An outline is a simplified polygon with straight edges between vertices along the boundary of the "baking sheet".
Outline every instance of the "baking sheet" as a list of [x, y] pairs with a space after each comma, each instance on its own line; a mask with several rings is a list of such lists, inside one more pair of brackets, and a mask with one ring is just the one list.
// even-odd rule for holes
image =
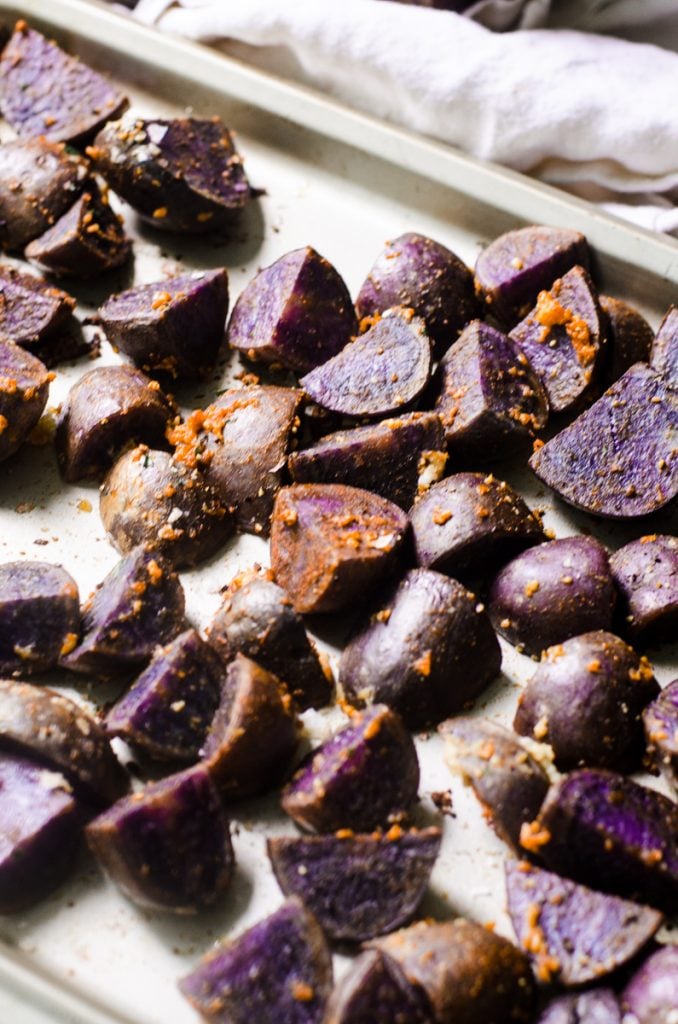
[[[607, 291], [635, 302], [655, 326], [678, 290], [678, 244], [598, 213], [587, 204], [515, 174], [471, 160], [444, 147], [346, 110], [337, 104], [194, 45], [160, 36], [97, 5], [76, 0], [29, 1], [19, 6], [0, 3], [0, 15], [10, 20], [21, 15], [127, 86], [138, 114], [219, 114], [236, 129], [251, 182], [267, 191], [245, 216], [235, 238], [226, 246], [163, 235], [143, 226], [122, 206], [135, 241], [134, 269], [106, 283], [73, 289], [79, 300], [79, 315], [87, 316], [110, 290], [159, 279], [180, 267], [228, 266], [233, 301], [254, 272], [290, 249], [310, 243], [337, 266], [354, 295], [385, 239], [411, 229], [432, 235], [472, 265], [480, 248], [497, 233], [527, 221], [566, 224], [586, 232], [598, 254], [598, 278]], [[179, 994], [175, 982], [219, 936], [243, 929], [276, 907], [282, 899], [264, 855], [265, 835], [294, 832], [273, 797], [233, 807], [234, 844], [239, 867], [229, 895], [219, 908], [191, 920], [143, 911], [124, 900], [84, 854], [70, 883], [29, 913], [0, 919], [0, 1023], [5, 1024], [107, 1024], [195, 1024], [196, 1015]], [[20, 457], [0, 465], [0, 560], [35, 558], [65, 564], [86, 596], [118, 559], [100, 526], [96, 486], [62, 486], [50, 447], [25, 447]], [[416, 823], [439, 821], [429, 793], [451, 789], [455, 816], [442, 819], [445, 840], [422, 913], [438, 915], [465, 914], [512, 935], [503, 908], [502, 864], [506, 849], [486, 826], [474, 797], [446, 771], [436, 736], [419, 740], [423, 796]], [[267, 560], [267, 544], [257, 537], [241, 537], [209, 563], [183, 575], [191, 621], [202, 628], [219, 605], [219, 591], [240, 568]], [[614, 548], [639, 530], [597, 523], [557, 505], [529, 474], [508, 467], [506, 473], [559, 537], [586, 529]], [[511, 721], [519, 688], [534, 665], [503, 642], [504, 673], [475, 709], [500, 721]], [[83, 370], [118, 359], [105, 345], [99, 362], [59, 367], [48, 404], [54, 410]], [[183, 408], [204, 403], [238, 371], [230, 362], [204, 387], [176, 390]], [[310, 743], [320, 741], [344, 720], [337, 708], [303, 715]], [[650, 653], [661, 683], [676, 676], [676, 648]], [[66, 692], [97, 703], [109, 695], [86, 685]], [[666, 512], [652, 528], [676, 531], [675, 513]], [[48, 680], [64, 686], [64, 676]]]

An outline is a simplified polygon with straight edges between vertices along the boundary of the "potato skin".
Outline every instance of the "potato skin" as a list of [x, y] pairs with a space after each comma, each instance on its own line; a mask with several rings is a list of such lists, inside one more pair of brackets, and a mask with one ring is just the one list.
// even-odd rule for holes
[[386, 937], [374, 940], [370, 945], [388, 954], [399, 963], [409, 981], [421, 985], [429, 996], [438, 1024], [503, 1024], [532, 1021], [535, 992], [532, 974], [527, 957], [509, 941], [468, 920], [458, 918], [445, 922], [419, 922]]
[[324, 707], [332, 698], [333, 682], [330, 670], [321, 662], [314, 644], [307, 634], [301, 616], [294, 610], [291, 599], [266, 573], [243, 579], [237, 577], [225, 591], [223, 603], [208, 628], [207, 639], [226, 664], [240, 653], [256, 662], [283, 682], [300, 709]]
[[654, 338], [654, 332], [642, 315], [633, 307], [622, 300], [601, 294], [600, 303], [604, 315], [603, 319], [608, 349], [605, 360], [602, 381], [604, 387], [608, 387], [637, 362], [648, 362]]
[[92, 821], [86, 828], [86, 838], [90, 849], [106, 872], [127, 897], [143, 907], [181, 914], [193, 913], [217, 902], [229, 886], [234, 868], [234, 858], [228, 823], [216, 788], [204, 766], [198, 765], [145, 786], [142, 790], [119, 801]]
[[539, 654], [546, 648], [588, 631], [611, 628], [616, 596], [607, 553], [601, 544], [589, 537], [575, 536], [542, 544], [521, 554], [502, 569], [492, 584], [489, 595], [489, 614], [494, 628], [510, 642], [530, 654]]
[[100, 491], [100, 512], [103, 525], [114, 547], [123, 555], [141, 544], [149, 545], [164, 553], [178, 569], [193, 567], [219, 550], [233, 532], [232, 519], [212, 488], [207, 484], [199, 470], [189, 470], [172, 459], [169, 453], [140, 446], [123, 454], [112, 467], [105, 479]]
[[41, 361], [12, 342], [0, 340], [0, 462], [17, 452], [40, 418], [48, 400], [50, 378], [47, 369]]
[[650, 664], [623, 641], [611, 633], [600, 630], [574, 637], [543, 652], [541, 663], [520, 696], [513, 726], [518, 733], [549, 743], [554, 750], [556, 766], [562, 771], [583, 766], [610, 768], [621, 772], [639, 769], [644, 747], [641, 715], [644, 709], [661, 692]]
[[390, 594], [385, 604], [374, 612], [345, 648], [340, 661], [339, 680], [348, 701], [359, 707], [372, 703], [387, 704], [399, 713], [409, 728], [416, 729], [439, 722], [472, 702], [498, 675], [501, 664], [500, 647], [484, 609], [479, 607], [476, 597], [455, 580], [425, 569], [411, 570]]
[[113, 189], [156, 229], [191, 234], [203, 234], [232, 231], [235, 215], [252, 199], [252, 192], [231, 134], [218, 117], [210, 118], [141, 119], [129, 117], [106, 125], [98, 134], [87, 152], [96, 169]]
[[650, 955], [635, 973], [622, 992], [621, 999], [622, 1010], [632, 1015], [631, 1019], [639, 1024], [671, 1024], [678, 1004], [678, 945], [669, 943]]
[[56, 666], [63, 648], [76, 642], [80, 631], [80, 604], [77, 584], [61, 566], [35, 561], [21, 561], [0, 564], [0, 674], [34, 674]]
[[490, 475], [469, 472], [454, 474], [433, 485], [414, 505], [410, 512], [417, 561], [420, 566], [442, 572], [466, 582], [493, 570], [513, 556], [544, 539], [543, 528], [540, 521], [523, 500], [508, 484]]
[[673, 388], [678, 387], [678, 307], [672, 305], [665, 315], [658, 329], [652, 347], [650, 358], [651, 367], [664, 375], [669, 386]]
[[124, 794], [129, 786], [129, 778], [114, 754], [104, 730], [83, 708], [67, 698], [45, 687], [4, 680], [0, 680], [0, 747], [9, 750], [16, 750], [65, 775], [82, 798], [96, 806], [109, 804]]
[[87, 165], [81, 157], [69, 153], [62, 144], [50, 143], [42, 138], [11, 140], [0, 145], [0, 247], [7, 250], [18, 251], [49, 228], [66, 210], [82, 191], [87, 174]]
[[365, 832], [401, 818], [415, 800], [419, 784], [419, 765], [415, 745], [398, 715], [383, 705], [375, 705], [351, 717], [350, 723], [309, 754], [282, 792], [282, 807], [302, 828], [323, 833], [346, 829]]
[[439, 353], [451, 344], [464, 326], [479, 313], [479, 303], [474, 291], [473, 275], [469, 269], [453, 252], [431, 238], [415, 233], [406, 233], [387, 243], [372, 267], [358, 294], [356, 308], [359, 319], [372, 318], [396, 306], [412, 309], [424, 322], [434, 345]]
[[55, 287], [32, 274], [19, 271], [12, 267], [3, 265], [0, 269], [0, 286], [4, 300], [0, 309], [0, 341], [11, 341], [40, 355], [41, 349], [47, 349], [56, 332], [68, 325], [75, 305], [75, 299], [64, 291]]
[[131, 442], [142, 442], [150, 446], [163, 445], [165, 431], [172, 412], [170, 404], [156, 383], [139, 370], [127, 365], [97, 367], [81, 376], [71, 389], [58, 421], [55, 439], [57, 458], [61, 474], [65, 481], [72, 483], [84, 478], [103, 476], [120, 452]]
[[649, 763], [656, 769], [662, 772], [674, 790], [678, 793], [678, 678], [666, 686], [657, 698], [643, 712], [643, 724], [646, 738]]
[[470, 783], [492, 827], [502, 840], [523, 857], [525, 853], [519, 845], [522, 825], [536, 817], [548, 792], [549, 780], [542, 766], [531, 755], [511, 731], [487, 719], [468, 716], [456, 716], [441, 724], [438, 729], [445, 743], [445, 759], [452, 772], [461, 774], [465, 782]]
[[362, 953], [354, 962], [350, 970], [335, 987], [329, 999], [325, 1024], [435, 1024], [429, 1000], [422, 987], [407, 980], [396, 960], [379, 950], [369, 950]]

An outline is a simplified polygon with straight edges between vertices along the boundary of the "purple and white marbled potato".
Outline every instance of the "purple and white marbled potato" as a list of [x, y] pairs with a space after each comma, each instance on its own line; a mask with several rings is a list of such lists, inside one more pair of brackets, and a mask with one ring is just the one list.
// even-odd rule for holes
[[445, 573], [465, 581], [472, 580], [497, 568], [508, 559], [534, 544], [540, 544], [545, 538], [541, 522], [517, 493], [505, 482], [481, 473], [456, 473], [433, 485], [414, 505], [410, 512], [417, 561], [419, 565]]
[[678, 307], [672, 305], [665, 315], [658, 329], [652, 347], [650, 358], [650, 364], [653, 369], [664, 374], [667, 384], [672, 388], [678, 387]]
[[209, 118], [141, 119], [129, 116], [104, 127], [87, 150], [95, 168], [113, 189], [143, 218], [159, 231], [173, 231], [188, 234], [227, 233], [233, 229], [239, 212], [252, 200], [253, 194], [231, 134], [218, 117]]
[[64, 648], [76, 644], [80, 631], [80, 604], [78, 588], [70, 574], [60, 566], [38, 561], [19, 561], [0, 564], [0, 675], [39, 673], [56, 666]]
[[621, 994], [621, 1006], [626, 1015], [623, 1020], [630, 1024], [673, 1024], [678, 1006], [678, 944], [669, 943], [651, 954], [633, 975]]
[[105, 678], [132, 672], [149, 661], [157, 645], [166, 643], [184, 629], [185, 594], [175, 569], [159, 552], [139, 546], [119, 561], [82, 607], [81, 639], [78, 645], [61, 658], [62, 666], [76, 672]]
[[548, 1003], [538, 1018], [537, 1024], [588, 1024], [622, 1024], [621, 1011], [616, 994], [611, 988], [596, 988], [580, 993], [573, 993], [557, 996]]
[[512, 230], [501, 235], [488, 245], [478, 257], [475, 269], [476, 288], [484, 297], [488, 310], [506, 326], [511, 326], [527, 313], [541, 290], [549, 288], [555, 280], [576, 265], [587, 267], [589, 263], [589, 251], [585, 236], [574, 230], [538, 225]]
[[591, 537], [575, 536], [541, 544], [519, 555], [501, 570], [492, 584], [489, 596], [489, 614], [495, 629], [511, 643], [520, 647], [530, 654], [539, 654], [546, 648], [588, 631], [611, 628], [616, 595], [605, 547]]
[[652, 534], [626, 544], [610, 556], [610, 564], [618, 595], [618, 611], [623, 630], [635, 641], [643, 642], [670, 641], [675, 638], [678, 625], [678, 537]]
[[540, 664], [520, 696], [513, 726], [518, 733], [550, 744], [554, 752], [556, 765], [561, 771], [584, 766], [607, 768], [627, 772], [640, 769], [644, 746], [642, 711], [660, 692], [650, 664], [621, 639], [602, 629], [573, 637], [544, 651]]
[[479, 303], [474, 290], [473, 275], [467, 266], [452, 252], [440, 243], [420, 234], [406, 233], [388, 242], [372, 267], [358, 294], [356, 308], [359, 318], [371, 318], [394, 307], [411, 308], [424, 322], [433, 345], [441, 352], [451, 344], [466, 324], [478, 315]]
[[549, 779], [543, 768], [510, 730], [490, 720], [477, 717], [456, 716], [438, 726], [445, 745], [445, 760], [452, 772], [460, 774], [466, 783], [470, 784], [490, 824], [500, 838], [521, 855], [520, 838], [522, 826], [536, 817], [546, 796], [549, 786]]
[[377, 705], [353, 716], [346, 726], [309, 754], [283, 791], [282, 807], [302, 828], [325, 833], [347, 828], [358, 832], [386, 826], [389, 822], [401, 818], [415, 801], [419, 784], [419, 764], [413, 741], [398, 715], [383, 705]]
[[537, 978], [543, 983], [557, 982], [567, 987], [574, 987], [598, 981], [635, 957], [650, 941], [663, 922], [663, 915], [658, 911], [637, 903], [599, 892], [540, 869], [525, 861], [508, 861], [505, 866], [508, 911], [518, 943], [525, 950], [532, 961]]
[[307, 246], [286, 254], [259, 272], [245, 288], [235, 304], [228, 326], [227, 336], [229, 345], [251, 359], [280, 365], [299, 372], [308, 371], [337, 355], [357, 332], [357, 320], [346, 285], [333, 265], [312, 248]]
[[389, 577], [396, 567], [408, 527], [407, 515], [397, 506], [365, 490], [338, 484], [298, 484], [282, 489], [277, 495], [272, 518], [271, 543], [271, 564], [276, 580], [288, 593], [296, 610], [301, 613], [329, 612], [344, 609], [364, 600], [372, 589]]
[[344, 484], [363, 488], [381, 496], [405, 509], [409, 509], [420, 490], [424, 491], [442, 475], [447, 459], [444, 433], [440, 417], [434, 413], [413, 412], [397, 418], [386, 419], [374, 424], [339, 431], [325, 435], [311, 447], [291, 453], [288, 459], [289, 471], [294, 483], [323, 483]]
[[17, 751], [54, 771], [64, 774], [77, 794], [91, 805], [108, 805], [128, 791], [129, 778], [114, 754], [108, 736], [94, 718], [77, 703], [45, 687], [0, 679], [0, 748], [12, 751]]
[[323, 1024], [326, 1004], [332, 987], [332, 959], [321, 929], [311, 914], [295, 899], [290, 899], [274, 912], [235, 938], [226, 939], [202, 958], [190, 974], [181, 979], [179, 986], [183, 994], [208, 1024]]
[[211, 722], [219, 704], [225, 671], [225, 665], [211, 647], [192, 628], [183, 632], [167, 645], [157, 648], [149, 665], [107, 713], [104, 725], [108, 734], [120, 737], [154, 760], [191, 762], [197, 760]]
[[300, 382], [309, 398], [327, 410], [348, 417], [377, 419], [403, 412], [421, 395], [428, 382], [431, 369], [431, 345], [423, 320], [411, 315], [411, 311], [396, 308], [389, 311], [364, 333], [331, 358], [305, 375]]
[[472, 703], [498, 675], [501, 664], [501, 650], [486, 613], [473, 594], [455, 580], [426, 569], [416, 569], [409, 572], [345, 647], [340, 661], [339, 680], [347, 701], [358, 706], [375, 703], [388, 705], [400, 714], [408, 727], [415, 729], [437, 723]]
[[142, 442], [151, 447], [163, 444], [166, 429], [172, 413], [170, 404], [156, 383], [136, 368], [126, 365], [96, 367], [82, 375], [71, 388], [58, 420], [55, 440], [57, 460], [62, 477], [69, 483], [90, 477], [101, 477], [121, 452], [130, 444]]
[[601, 311], [596, 292], [586, 271], [581, 267], [574, 267], [551, 285], [549, 289], [540, 292], [535, 307], [510, 333], [509, 337], [528, 360], [532, 369], [543, 385], [552, 412], [565, 412], [575, 408], [588, 397], [602, 369], [605, 337]]
[[5, 118], [21, 137], [44, 137], [50, 141], [67, 142], [76, 145], [84, 143], [108, 120], [119, 116], [128, 106], [127, 97], [108, 80], [74, 57], [64, 52], [58, 45], [27, 25], [25, 21], [19, 21], [11, 38], [3, 53], [0, 65], [0, 107]]
[[442, 420], [449, 452], [455, 462], [485, 464], [499, 461], [518, 447], [525, 447], [534, 435], [546, 426], [549, 407], [545, 390], [526, 358], [507, 336], [486, 323], [473, 320], [441, 360], [442, 390], [435, 407]]
[[647, 515], [664, 507], [678, 495], [678, 392], [668, 386], [666, 378], [640, 362], [633, 366], [586, 411], [532, 455], [529, 463], [536, 476], [568, 503], [593, 515], [613, 519], [629, 519]]
[[111, 345], [125, 354], [138, 366], [147, 372], [161, 373], [176, 379], [193, 379], [203, 377], [213, 368], [223, 341], [229, 302], [228, 276], [225, 268], [181, 274], [153, 283], [143, 284], [107, 298], [98, 311], [98, 319]]
[[267, 840], [267, 850], [277, 881], [286, 897], [297, 896], [313, 914], [329, 939], [336, 941], [362, 942], [401, 927], [413, 917], [424, 895], [442, 840], [440, 828], [405, 831], [397, 826], [384, 834], [348, 834], [296, 837], [280, 837]]
[[192, 913], [214, 904], [223, 896], [230, 883], [235, 864], [228, 823], [216, 788], [205, 766], [197, 765], [148, 785], [141, 790], [119, 801], [92, 821], [86, 828], [86, 839], [92, 852], [104, 870], [127, 897], [143, 907], [181, 914]]
[[678, 907], [678, 805], [660, 793], [642, 786], [628, 778], [606, 770], [586, 768], [569, 773], [553, 784], [535, 822], [525, 827], [522, 840], [524, 848], [536, 854], [548, 869], [585, 885], [654, 906], [671, 916]]

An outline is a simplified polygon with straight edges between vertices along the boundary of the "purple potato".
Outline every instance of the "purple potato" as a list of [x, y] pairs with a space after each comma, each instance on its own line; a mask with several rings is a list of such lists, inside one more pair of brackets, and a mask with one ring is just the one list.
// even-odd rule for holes
[[298, 746], [300, 727], [291, 698], [276, 677], [242, 654], [237, 654], [227, 668], [220, 702], [207, 734], [201, 755], [223, 798], [228, 800], [257, 795], [279, 784], [288, 772]]
[[222, 342], [229, 301], [227, 270], [222, 269], [177, 275], [158, 282], [144, 284], [112, 296], [99, 308], [98, 319], [112, 347], [128, 356], [134, 363], [147, 372], [159, 372], [178, 379], [193, 379], [203, 377], [213, 369]]
[[674, 1024], [678, 1005], [678, 944], [667, 944], [651, 954], [634, 974], [622, 992], [621, 999], [622, 1010], [629, 1016], [624, 1016], [624, 1021], [628, 1024]]
[[427, 996], [421, 986], [409, 982], [395, 960], [380, 950], [370, 950], [361, 954], [354, 962], [350, 970], [335, 987], [330, 997], [324, 1024], [435, 1024], [433, 1013]]
[[223, 233], [232, 230], [238, 213], [250, 202], [254, 195], [246, 176], [241, 155], [237, 152], [232, 135], [219, 118], [139, 119], [128, 117], [103, 128], [87, 151], [96, 169], [113, 189], [143, 218], [159, 230], [190, 234]]
[[53, 142], [66, 142], [76, 145], [86, 142], [108, 120], [119, 116], [128, 107], [128, 101], [122, 92], [107, 79], [76, 58], [65, 53], [57, 44], [31, 28], [23, 21], [17, 21], [14, 33], [4, 51], [0, 65], [0, 107], [5, 118], [21, 137], [44, 137]]
[[375, 703], [386, 704], [398, 712], [409, 727], [415, 729], [437, 723], [472, 703], [498, 675], [501, 667], [501, 650], [485, 610], [471, 593], [455, 580], [425, 569], [414, 569], [392, 590], [386, 603], [375, 612], [344, 649], [339, 667], [339, 681], [347, 700], [358, 706]]
[[464, 580], [475, 578], [497, 567], [529, 546], [541, 543], [545, 538], [541, 522], [520, 497], [507, 483], [481, 473], [457, 473], [432, 486], [415, 504], [410, 515], [418, 564]]
[[592, 537], [574, 536], [542, 544], [519, 555], [501, 570], [491, 586], [489, 598], [489, 614], [495, 629], [511, 643], [530, 654], [539, 654], [546, 648], [586, 632], [611, 629], [615, 600], [615, 592], [606, 549]]
[[332, 963], [330, 953], [319, 925], [298, 900], [290, 899], [276, 911], [234, 939], [227, 939], [204, 956], [193, 971], [179, 982], [179, 989], [208, 1024], [323, 1024], [325, 1008], [332, 985]]
[[80, 705], [45, 687], [4, 680], [0, 680], [0, 747], [5, 750], [16, 751], [64, 775], [84, 800], [97, 805], [109, 804], [128, 791], [129, 778], [114, 754], [107, 736], [98, 723]]
[[475, 270], [476, 288], [482, 294], [491, 313], [510, 326], [523, 316], [535, 302], [540, 291], [550, 287], [555, 279], [562, 276], [575, 265], [588, 266], [589, 252], [585, 236], [575, 230], [542, 226], [529, 226], [504, 233], [486, 247], [477, 260]]
[[234, 306], [227, 333], [229, 345], [254, 360], [281, 365], [300, 372], [308, 371], [337, 355], [357, 332], [357, 320], [346, 285], [334, 267], [310, 246], [289, 252], [259, 272], [245, 288]]
[[1, 265], [0, 270], [0, 341], [12, 341], [24, 348], [36, 349], [44, 342], [49, 348], [49, 341], [55, 334], [72, 322], [72, 314], [76, 300], [63, 291], [30, 274], [19, 271], [8, 265]]
[[189, 467], [199, 466], [220, 500], [234, 515], [237, 528], [244, 532], [268, 535], [275, 496], [283, 481], [287, 452], [299, 425], [297, 412], [302, 392], [289, 388], [256, 385], [252, 387], [229, 389], [205, 410], [196, 410], [182, 423], [175, 426], [169, 433], [170, 440], [175, 446], [175, 459]]
[[308, 907], [330, 940], [361, 942], [400, 928], [412, 918], [423, 898], [441, 844], [442, 834], [438, 828], [405, 831], [395, 826], [385, 834], [356, 835], [349, 831], [327, 836], [285, 837], [267, 839], [267, 851], [277, 880], [285, 897], [296, 896]]
[[141, 790], [119, 801], [92, 821], [86, 828], [86, 837], [89, 847], [104, 870], [127, 897], [143, 907], [183, 914], [196, 912], [217, 902], [227, 889], [232, 877], [235, 864], [228, 823], [216, 787], [204, 765], [196, 765], [181, 772], [147, 785]]
[[655, 906], [670, 915], [678, 910], [678, 806], [666, 797], [613, 772], [586, 768], [569, 773], [553, 784], [536, 820], [524, 827], [523, 846], [531, 852], [536, 852], [547, 868], [582, 884]]
[[668, 385], [674, 388], [678, 386], [678, 307], [672, 305], [665, 315], [659, 327], [653, 343], [650, 358], [650, 365], [654, 370], [663, 374]]
[[87, 166], [80, 156], [65, 149], [64, 144], [50, 143], [43, 138], [25, 140], [13, 140], [0, 144], [0, 247], [11, 250], [22, 250], [25, 245], [46, 231], [72, 204], [82, 190], [87, 174]]
[[510, 332], [509, 337], [528, 360], [535, 374], [542, 382], [552, 412], [563, 412], [574, 409], [588, 396], [600, 373], [604, 359], [604, 330], [602, 314], [594, 287], [586, 271], [578, 265], [553, 283], [549, 290], [540, 291], [535, 308]]
[[408, 526], [407, 517], [399, 507], [365, 490], [344, 485], [320, 484], [298, 484], [279, 491], [274, 506], [271, 535], [271, 564], [277, 582], [287, 591], [297, 613], [313, 613], [335, 611], [346, 608], [363, 599], [368, 591], [386, 578], [396, 566]]
[[534, 986], [528, 958], [509, 941], [474, 922], [461, 918], [441, 923], [422, 921], [390, 935], [373, 941], [372, 945], [394, 958], [400, 965], [409, 981], [424, 988], [432, 1004], [437, 1024], [508, 1024], [512, 1022], [531, 1023], [534, 1000]]
[[452, 771], [460, 774], [466, 783], [471, 785], [491, 825], [500, 838], [521, 855], [520, 836], [523, 823], [532, 821], [538, 814], [549, 787], [549, 779], [543, 768], [511, 731], [487, 719], [461, 716], [442, 723], [439, 729], [445, 743], [445, 760]]
[[678, 792], [678, 679], [674, 681], [664, 688], [655, 701], [646, 708], [643, 714], [643, 723], [648, 746], [648, 753], [651, 764], [662, 772], [674, 789]]
[[402, 412], [421, 395], [428, 382], [431, 366], [431, 347], [423, 320], [411, 315], [411, 311], [396, 308], [381, 317], [376, 324], [336, 355], [305, 375], [300, 382], [308, 396], [319, 405], [332, 412], [352, 417], [377, 419]]
[[603, 370], [602, 378], [604, 386], [608, 387], [618, 379], [636, 362], [648, 362], [654, 338], [654, 332], [642, 315], [633, 307], [620, 299], [600, 295], [600, 304], [604, 315], [605, 333], [607, 337], [608, 352]]
[[110, 207], [107, 190], [101, 190], [95, 181], [89, 181], [85, 190], [67, 212], [43, 234], [28, 245], [24, 256], [46, 272], [59, 276], [70, 276], [82, 279], [95, 277], [121, 266], [129, 260], [132, 250], [130, 240], [126, 237], [121, 219]]
[[456, 459], [486, 462], [498, 460], [518, 447], [524, 447], [536, 433], [545, 427], [548, 417], [548, 400], [544, 388], [525, 357], [508, 337], [488, 324], [477, 320], [470, 323], [441, 360], [442, 390], [435, 406], [442, 420], [449, 452]]
[[156, 383], [131, 365], [98, 367], [82, 375], [71, 389], [58, 421], [55, 439], [57, 458], [62, 477], [70, 483], [86, 478], [103, 476], [120, 452], [132, 443], [143, 442], [148, 445], [162, 444], [172, 412], [171, 405]]
[[625, 772], [639, 768], [644, 748], [642, 721], [642, 711], [660, 692], [650, 664], [622, 640], [607, 631], [599, 630], [574, 637], [545, 650], [540, 664], [520, 696], [513, 726], [518, 733], [550, 744], [554, 752], [556, 766], [562, 771], [581, 766], [603, 767]]
[[467, 266], [449, 249], [428, 237], [414, 233], [407, 233], [387, 243], [362, 285], [356, 301], [358, 317], [371, 319], [393, 307], [411, 308], [424, 322], [433, 344], [441, 351], [448, 347], [468, 322], [478, 315], [479, 303], [474, 290], [473, 275]]
[[167, 643], [184, 628], [185, 598], [183, 588], [174, 568], [159, 552], [140, 546], [121, 559], [97, 588], [82, 608], [82, 637], [80, 643], [60, 660], [63, 666], [73, 671], [105, 678], [130, 672], [149, 661], [157, 645]]
[[9, 457], [17, 451], [39, 421], [47, 402], [51, 376], [41, 361], [12, 342], [0, 340], [0, 461]]
[[164, 451], [153, 450], [141, 445], [124, 454], [115, 462], [103, 483], [100, 493], [100, 512], [103, 525], [114, 547], [124, 555], [140, 544], [147, 544], [164, 553], [178, 569], [190, 568], [215, 554], [233, 533], [232, 518], [212, 487], [208, 485], [199, 469], [191, 470]]
[[618, 609], [625, 631], [635, 640], [644, 642], [669, 641], [675, 638], [678, 625], [678, 537], [652, 534], [631, 542], [616, 551], [610, 558], [610, 566], [618, 594]]
[[291, 600], [282, 588], [275, 584], [269, 574], [253, 574], [233, 580], [223, 595], [223, 603], [208, 628], [207, 640], [227, 664], [239, 653], [253, 660], [282, 681], [300, 709], [323, 707], [330, 702], [333, 690], [333, 681], [330, 669], [320, 657], [312, 641], [306, 632], [302, 618], [294, 609]]
[[63, 653], [77, 644], [80, 629], [80, 604], [77, 584], [63, 567], [30, 560], [0, 564], [0, 674], [29, 674], [38, 673], [54, 667]]
[[310, 448], [292, 453], [287, 460], [290, 474], [295, 483], [337, 483], [360, 487], [373, 492], [405, 509], [409, 509], [418, 493], [422, 493], [443, 474], [446, 461], [445, 439], [440, 418], [436, 414], [415, 412], [395, 419], [387, 419], [377, 423], [328, 434]]
[[508, 861], [505, 866], [508, 910], [519, 945], [525, 950], [532, 961], [537, 978], [544, 984], [555, 980], [567, 987], [574, 987], [597, 981], [616, 970], [637, 955], [649, 942], [663, 922], [663, 914], [643, 905], [598, 892], [535, 867], [526, 861]]
[[590, 408], [533, 454], [529, 463], [536, 475], [566, 502], [594, 515], [614, 519], [626, 519], [647, 515], [667, 505], [678, 493], [678, 394], [669, 388], [664, 377], [643, 364], [635, 364]]
[[538, 1018], [537, 1024], [622, 1024], [621, 1012], [615, 992], [608, 988], [595, 988], [586, 992], [561, 995], [550, 1001]]
[[216, 653], [200, 637], [192, 627], [182, 633], [167, 645], [156, 649], [152, 660], [130, 688], [109, 711], [104, 722], [108, 735], [119, 736], [154, 760], [192, 762], [197, 760], [211, 722], [219, 705], [225, 667]]
[[304, 828], [325, 833], [347, 828], [356, 831], [369, 831], [401, 818], [416, 799], [419, 782], [419, 764], [414, 744], [398, 715], [383, 705], [378, 705], [352, 716], [350, 723], [309, 754], [283, 791], [282, 809]]
[[0, 826], [0, 913], [7, 914], [25, 910], [45, 897], [65, 879], [73, 866], [81, 835], [82, 816], [69, 784], [64, 776], [23, 757], [3, 752], [0, 756], [0, 790], [2, 794], [2, 822]]

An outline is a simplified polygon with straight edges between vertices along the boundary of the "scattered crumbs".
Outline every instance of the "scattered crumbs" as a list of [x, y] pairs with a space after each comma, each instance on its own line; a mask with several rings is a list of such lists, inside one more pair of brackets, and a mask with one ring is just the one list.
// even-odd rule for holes
[[28, 501], [22, 502], [15, 506], [15, 512], [19, 514], [24, 514], [29, 513], [35, 510], [36, 506], [33, 502]]
[[86, 499], [81, 499], [77, 504], [78, 509], [83, 512], [88, 513], [92, 512], [92, 505], [90, 501]]
[[432, 801], [441, 814], [448, 817], [455, 818], [456, 816], [453, 807], [452, 791], [448, 790], [431, 792], [430, 797]]

